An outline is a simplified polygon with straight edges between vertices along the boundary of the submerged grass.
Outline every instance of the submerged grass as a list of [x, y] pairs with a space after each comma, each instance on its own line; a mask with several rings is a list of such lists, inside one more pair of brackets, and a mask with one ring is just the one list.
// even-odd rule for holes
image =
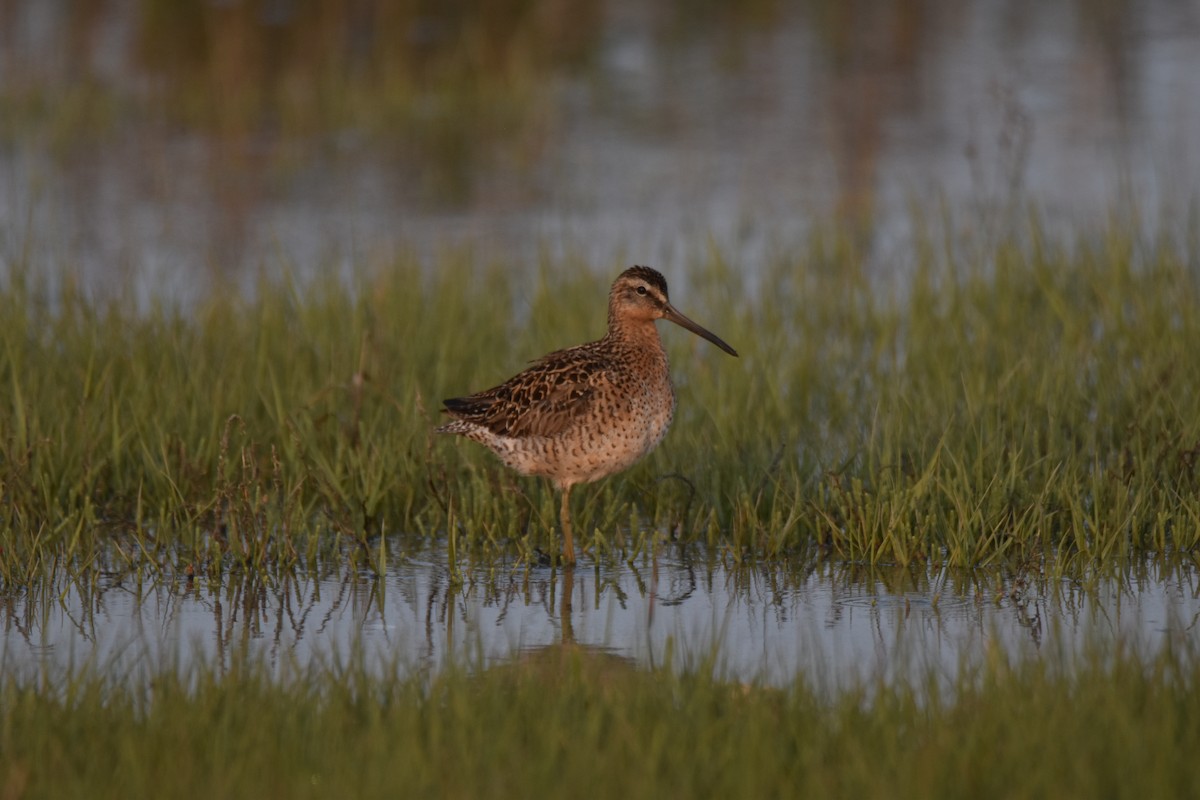
[[355, 661], [317, 669], [295, 681], [280, 681], [264, 662], [237, 658], [223, 671], [204, 664], [152, 672], [130, 686], [85, 671], [53, 687], [0, 683], [0, 793], [5, 797], [192, 797], [199, 787], [213, 796], [360, 797], [519, 797], [559, 795], [578, 785], [595, 797], [779, 796], [862, 797], [1189, 797], [1200, 793], [1200, 772], [1193, 757], [1200, 744], [1200, 659], [1175, 649], [1144, 660], [1118, 648], [1067, 667], [1051, 658], [1011, 664], [1000, 657], [961, 673], [948, 690], [930, 692], [920, 677], [894, 684], [865, 685], [827, 698], [799, 683], [784, 691], [715, 681], [704, 664], [685, 670], [634, 671], [578, 648], [555, 651], [545, 658], [479, 671], [452, 670], [434, 677], [398, 677], [400, 670], [369, 671]]
[[[679, 330], [664, 328], [680, 399], [672, 434], [641, 466], [575, 494], [578, 535], [601, 558], [644, 559], [668, 537], [724, 562], [764, 560], [798, 572], [828, 560], [878, 576], [958, 576], [986, 599], [973, 567], [996, 566], [995, 574], [1086, 580], [1133, 565], [1195, 557], [1200, 530], [1200, 358], [1200, 273], [1196, 256], [1113, 233], [1102, 244], [1050, 247], [1035, 232], [973, 256], [924, 250], [904, 283], [872, 280], [843, 240], [815, 240], [810, 251], [753, 265], [753, 281], [719, 252], [672, 275], [675, 303], [740, 350], [737, 361]], [[567, 643], [498, 667], [454, 665], [431, 676], [350, 656], [343, 662], [278, 665], [237, 653], [216, 663], [148, 665], [132, 673], [90, 663], [64, 676], [9, 670], [0, 656], [0, 797], [192, 796], [199, 786], [216, 796], [533, 796], [584, 785], [593, 796], [1196, 796], [1200, 662], [1188, 637], [1148, 654], [1115, 641], [1025, 660], [996, 651], [954, 673], [888, 677], [822, 693], [800, 678], [783, 690], [714, 679], [719, 660], [641, 670], [618, 658]], [[137, 305], [131, 285], [101, 298], [35, 265], [10, 264], [0, 277], [0, 596], [48, 609], [66, 578], [87, 595], [101, 573], [141, 580], [207, 570], [229, 593], [267, 573], [287, 580], [312, 569], [384, 570], [403, 550], [448, 541], [451, 570], [554, 551], [555, 498], [535, 481], [513, 477], [479, 447], [433, 436], [439, 398], [490, 386], [543, 352], [600, 335], [610, 271], [595, 274], [575, 264], [526, 276], [448, 256], [431, 268], [400, 259], [347, 282], [262, 283], [253, 294], [212, 297], [186, 309]]]
[[[737, 361], [679, 330], [664, 329], [680, 396], [676, 422], [664, 445], [634, 470], [576, 494], [582, 540], [619, 555], [669, 537], [726, 550], [735, 560], [817, 552], [869, 564], [930, 562], [966, 567], [994, 564], [1077, 576], [1117, 566], [1142, 553], [1193, 552], [1200, 538], [1200, 358], [1199, 275], [1195, 256], [1113, 232], [1099, 244], [1048, 246], [1036, 232], [969, 258], [923, 249], [903, 286], [871, 281], [841, 243], [815, 240], [811, 251], [754, 265], [757, 290], [719, 253], [671, 276], [676, 304], [740, 349]], [[554, 499], [537, 482], [512, 477], [482, 448], [433, 436], [439, 398], [491, 386], [537, 355], [602, 334], [608, 275], [568, 266], [529, 277], [448, 257], [431, 269], [400, 259], [352, 282], [263, 283], [252, 297], [219, 296], [188, 309], [135, 307], [132, 286], [99, 299], [28, 264], [9, 265], [0, 288], [0, 582], [18, 585], [56, 564], [84, 570], [102, 548], [115, 547], [131, 564], [214, 570], [301, 564], [348, 536], [378, 561], [381, 535], [400, 531], [427, 540], [449, 533], [458, 558], [484, 558], [496, 550], [553, 551]]]

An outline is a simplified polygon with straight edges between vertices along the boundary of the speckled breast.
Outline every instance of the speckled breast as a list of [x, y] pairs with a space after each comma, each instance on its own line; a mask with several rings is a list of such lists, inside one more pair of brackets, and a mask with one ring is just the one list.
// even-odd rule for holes
[[588, 483], [627, 469], [656, 447], [667, 432], [673, 416], [674, 395], [668, 384], [666, 397], [660, 393], [633, 393], [615, 400], [608, 423], [595, 426], [581, 426], [562, 438], [560, 464], [553, 477], [560, 482]]
[[549, 477], [560, 486], [592, 482], [627, 469], [656, 447], [667, 432], [673, 417], [675, 395], [665, 369], [641, 375], [626, 382], [619, 389], [601, 393], [588, 413], [568, 429], [553, 437], [527, 439], [505, 452], [497, 451], [506, 464], [522, 473]]

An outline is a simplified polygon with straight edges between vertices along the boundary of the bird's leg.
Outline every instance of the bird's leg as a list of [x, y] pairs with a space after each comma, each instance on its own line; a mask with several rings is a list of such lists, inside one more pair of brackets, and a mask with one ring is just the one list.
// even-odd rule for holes
[[571, 485], [567, 483], [562, 490], [562, 495], [560, 517], [563, 533], [563, 546], [562, 559], [567, 564], [575, 564], [575, 556], [571, 523], [570, 518], [569, 497]]

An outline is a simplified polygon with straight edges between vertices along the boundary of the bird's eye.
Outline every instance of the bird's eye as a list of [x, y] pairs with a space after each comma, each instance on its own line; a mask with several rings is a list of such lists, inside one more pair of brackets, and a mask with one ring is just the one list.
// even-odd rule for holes
[[645, 286], [638, 286], [636, 289], [638, 295], [643, 296], [647, 296], [647, 290]]

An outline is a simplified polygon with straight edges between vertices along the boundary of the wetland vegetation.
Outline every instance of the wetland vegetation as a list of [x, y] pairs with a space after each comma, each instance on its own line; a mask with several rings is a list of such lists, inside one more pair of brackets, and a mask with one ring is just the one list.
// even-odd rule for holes
[[[870, 564], [928, 562], [962, 568], [993, 566], [1082, 579], [1150, 553], [1191, 553], [1200, 537], [1200, 366], [1191, 352], [1200, 330], [1195, 255], [1114, 231], [1103, 243], [1059, 247], [1034, 232], [965, 261], [930, 249], [903, 290], [871, 283], [836, 239], [753, 268], [768, 293], [750, 289], [742, 267], [718, 251], [675, 281], [683, 301], [745, 351], [742, 360], [716, 368], [707, 352], [665, 330], [682, 401], [667, 444], [629, 474], [581, 491], [581, 539], [599, 555], [633, 553], [665, 540], [702, 543], [737, 560], [821, 556]], [[474, 268], [449, 257], [434, 270], [397, 260], [349, 284], [333, 279], [309, 285], [263, 283], [252, 298], [215, 297], [194, 308], [134, 309], [122, 292], [92, 298], [41, 270], [9, 269], [0, 293], [6, 423], [0, 459], [6, 545], [0, 557], [0, 581], [19, 586], [53, 564], [86, 572], [101, 548], [116, 548], [131, 569], [156, 571], [293, 568], [342, 538], [359, 542], [364, 560], [387, 557], [376, 544], [390, 531], [428, 540], [448, 534], [456, 559], [486, 559], [498, 551], [552, 552], [553, 498], [536, 483], [511, 479], [493, 458], [433, 437], [439, 398], [504, 377], [499, 365], [602, 334], [606, 278], [581, 268], [546, 270], [526, 284], [500, 266]]]
[[1049, 658], [1012, 666], [999, 655], [978, 672], [962, 672], [947, 695], [923, 696], [919, 674], [910, 686], [867, 686], [830, 698], [798, 681], [786, 691], [715, 682], [705, 671], [613, 671], [605, 662], [568, 650], [551, 661], [477, 673], [455, 670], [428, 679], [370, 675], [354, 661], [305, 671], [282, 683], [252, 661], [217, 672], [203, 665], [145, 675], [135, 687], [114, 687], [91, 671], [54, 686], [0, 684], [0, 790], [10, 797], [193, 797], [200, 787], [220, 796], [352, 797], [436, 796], [445, 797], [558, 795], [579, 784], [595, 797], [728, 796], [799, 796], [888, 798], [1053, 796], [1188, 797], [1200, 790], [1194, 755], [1200, 743], [1197, 659], [1193, 649], [1172, 649], [1147, 662], [1106, 647], [1070, 668]]
[[[1189, 161], [1188, 48], [1127, 23], [1136, 3], [1081, 16], [1049, 4], [1000, 25], [997, 3], [945, 15], [922, 3], [869, 9], [817, 2], [714, 5], [532, 2], [363, 5], [143, 0], [133, 4], [0, 4], [0, 582], [0, 797], [534, 795], [583, 786], [596, 796], [1173, 797], [1200, 795], [1200, 648], [1193, 611], [1200, 583], [1200, 238]], [[634, 261], [662, 269], [676, 303], [740, 351], [736, 362], [682, 331], [663, 329], [680, 401], [668, 438], [636, 468], [574, 492], [577, 541], [588, 548], [578, 572], [555, 567], [557, 502], [546, 485], [514, 476], [482, 449], [433, 435], [441, 399], [508, 378], [529, 358], [602, 335], [607, 285]], [[654, 586], [679, 565], [764, 620], [750, 637], [820, 619], [795, 598], [841, 586], [870, 586], [829, 614], [867, 607], [885, 637], [889, 619], [928, 625], [933, 653], [822, 684], [834, 661], [769, 679], [729, 674], [719, 646], [671, 636], [645, 660], [595, 644], [605, 601], [661, 617], [676, 598]], [[1185, 203], [1160, 211], [1087, 182], [1074, 131], [1111, 128], [1150, 147], [1153, 164], [1171, 164]], [[381, 607], [391, 582], [425, 618], [419, 636], [445, 638], [442, 660], [360, 642], [363, 614], [326, 626], [345, 607]], [[1030, 59], [1015, 81], [1070, 74], [1085, 85], [1038, 87], [1043, 97], [1112, 96], [1117, 123], [1085, 102], [1045, 125], [1019, 91], [988, 87], [993, 27], [1001, 48]], [[463, 607], [494, 594], [493, 618], [544, 609], [555, 638], [498, 658], [454, 625]], [[140, 611], [133, 626], [150, 638], [177, 624], [181, 606], [205, 606], [209, 650], [166, 638], [103, 649], [95, 632], [125, 599]], [[1049, 222], [1025, 191], [1067, 182], [1066, 201], [1115, 208], [1103, 229]], [[965, 607], [979, 648], [948, 664], [941, 618]], [[979, 609], [1015, 610], [1033, 645], [1017, 653]], [[349, 247], [324, 250], [322, 219], [346, 212]], [[275, 241], [284, 217], [316, 231], [308, 246]], [[922, 166], [903, 193], [885, 180], [905, 159]], [[629, 215], [670, 233], [667, 247], [647, 246]], [[968, 192], [941, 152], [967, 150]], [[902, 222], [887, 214], [885, 184], [911, 204]], [[1062, 605], [1103, 624], [1064, 632]], [[1145, 613], [1102, 619], [1134, 596], [1149, 596]], [[420, 250], [412, 217], [442, 215]], [[1188, 31], [1169, 11], [1150, 9], [1158, 30]], [[606, 251], [570, 238], [586, 217]], [[159, 262], [200, 277], [181, 292]], [[806, 205], [829, 182], [829, 214]], [[63, 617], [74, 638], [42, 639]], [[1146, 178], [1131, 147], [1129, 187]], [[528, 259], [491, 243], [522, 239]], [[622, 125], [639, 135], [609, 148]], [[801, 152], [831, 153], [818, 169]], [[543, 230], [548, 207], [566, 222]]]
[[[1114, 230], [1102, 244], [1049, 245], [1036, 231], [968, 259], [928, 246], [904, 291], [868, 279], [843, 238], [756, 267], [767, 292], [752, 289], [740, 265], [718, 250], [676, 282], [680, 302], [736, 341], [743, 358], [715, 369], [709, 349], [665, 331], [681, 396], [677, 421], [664, 446], [631, 471], [580, 492], [580, 538], [600, 565], [691, 543], [730, 563], [830, 561], [998, 574], [1086, 588], [1151, 556], [1194, 565], [1200, 515], [1200, 375], [1196, 254]], [[139, 581], [303, 573], [334, 557], [377, 573], [405, 552], [446, 540], [453, 571], [530, 563], [554, 549], [555, 500], [543, 486], [511, 477], [488, 453], [434, 437], [436, 398], [496, 379], [514, 357], [599, 335], [607, 277], [586, 269], [545, 271], [525, 286], [504, 270], [449, 258], [432, 271], [398, 260], [350, 282], [262, 283], [252, 297], [214, 297], [196, 307], [134, 309], [126, 290], [92, 297], [47, 270], [7, 270], [0, 295], [5, 394], [0, 476], [4, 499], [0, 591], [11, 599], [55, 579], [95, 587], [101, 574]], [[467, 795], [486, 789], [516, 795], [582, 780], [608, 794], [742, 790], [897, 796], [1052, 794], [1062, 787], [1102, 786], [1118, 795], [1194, 790], [1195, 641], [1188, 635], [1149, 655], [1126, 650], [1119, 638], [1058, 662], [1052, 636], [1044, 658], [1010, 663], [1002, 652], [930, 693], [924, 674], [827, 694], [809, 687], [802, 673], [786, 690], [726, 681], [701, 662], [608, 674], [607, 660], [565, 644], [548, 685], [543, 664], [383, 676], [351, 663], [299, 666], [282, 680], [253, 657], [216, 665], [147, 664], [128, 682], [93, 664], [52, 679], [5, 680], [2, 758], [10, 796], [89, 795], [99, 780], [115, 794], [191, 792], [198, 783], [238, 795], [280, 785], [297, 797], [344, 790], [369, 797], [400, 784]]]

